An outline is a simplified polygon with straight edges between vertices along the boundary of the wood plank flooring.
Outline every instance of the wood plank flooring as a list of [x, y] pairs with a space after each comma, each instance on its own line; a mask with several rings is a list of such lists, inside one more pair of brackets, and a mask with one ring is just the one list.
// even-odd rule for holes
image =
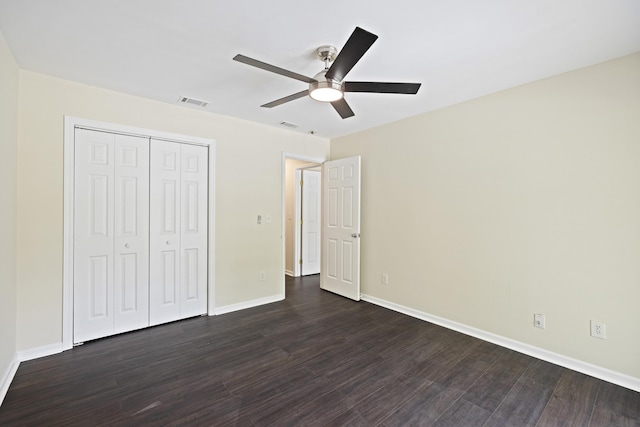
[[91, 342], [65, 353], [22, 363], [0, 409], [0, 426], [141, 426], [145, 425], [232, 426], [348, 426], [640, 426], [640, 394], [612, 384], [364, 302], [359, 303], [319, 290], [317, 276], [287, 280], [287, 300], [216, 317], [196, 318]]

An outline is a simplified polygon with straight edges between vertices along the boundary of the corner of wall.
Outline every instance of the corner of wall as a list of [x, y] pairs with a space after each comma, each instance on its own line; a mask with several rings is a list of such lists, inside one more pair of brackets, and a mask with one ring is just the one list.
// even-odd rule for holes
[[0, 402], [3, 400], [18, 366], [16, 351], [17, 347], [17, 229], [17, 165], [19, 97], [19, 69], [14, 57], [6, 43], [3, 35], [0, 31], [0, 92], [2, 96], [0, 100], [0, 296], [0, 344], [0, 374]]
[[3, 374], [0, 378], [0, 407], [4, 399], [13, 380], [18, 369], [20, 363], [16, 354], [11, 362]]

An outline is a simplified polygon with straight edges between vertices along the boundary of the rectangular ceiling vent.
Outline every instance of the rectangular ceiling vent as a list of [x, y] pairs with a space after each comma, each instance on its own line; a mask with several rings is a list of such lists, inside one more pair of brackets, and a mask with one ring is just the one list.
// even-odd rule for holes
[[187, 97], [180, 97], [178, 101], [182, 103], [184, 103], [194, 105], [201, 107], [205, 107], [210, 103], [207, 101], [205, 101], [193, 98]]
[[285, 127], [292, 128], [298, 128], [299, 126], [295, 124], [284, 121], [283, 121], [279, 123], [281, 124], [280, 125]]

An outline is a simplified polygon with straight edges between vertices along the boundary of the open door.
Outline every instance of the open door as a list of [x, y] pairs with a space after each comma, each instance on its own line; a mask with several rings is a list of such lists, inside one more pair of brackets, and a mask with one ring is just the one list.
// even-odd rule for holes
[[360, 156], [324, 162], [323, 167], [323, 179], [322, 252], [321, 288], [357, 301], [360, 300]]

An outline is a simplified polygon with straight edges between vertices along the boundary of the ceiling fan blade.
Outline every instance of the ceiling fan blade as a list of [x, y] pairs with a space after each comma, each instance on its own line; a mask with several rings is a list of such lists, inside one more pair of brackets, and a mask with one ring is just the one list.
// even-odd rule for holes
[[341, 98], [341, 99], [337, 101], [331, 102], [331, 104], [341, 117], [344, 119], [351, 117], [355, 115], [354, 113], [344, 98]]
[[358, 92], [381, 93], [406, 94], [416, 94], [418, 91], [421, 85], [420, 83], [400, 83], [378, 82], [344, 82], [344, 92]]
[[250, 58], [240, 54], [238, 54], [233, 59], [233, 60], [240, 62], [268, 71], [288, 77], [308, 83], [315, 81], [314, 79], [282, 68], [271, 65], [261, 61]]
[[332, 79], [338, 81], [342, 81], [347, 74], [377, 39], [379, 37], [362, 29], [357, 26], [325, 75], [326, 79]]
[[308, 90], [304, 90], [304, 91], [299, 92], [280, 99], [271, 102], [263, 105], [261, 105], [261, 107], [270, 108], [295, 100], [308, 95]]

